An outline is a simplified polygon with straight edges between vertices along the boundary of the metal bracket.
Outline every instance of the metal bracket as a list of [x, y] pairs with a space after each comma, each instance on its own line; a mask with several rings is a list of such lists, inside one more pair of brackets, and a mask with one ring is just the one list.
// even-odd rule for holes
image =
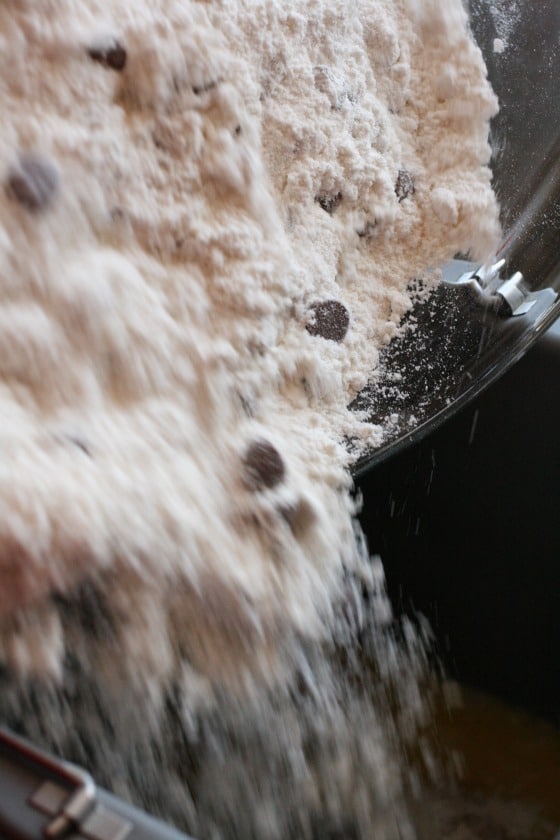
[[[59, 806], [50, 823], [44, 829], [45, 838], [58, 838], [64, 835], [70, 828], [78, 826], [95, 804], [96, 790], [94, 781], [87, 772], [67, 762], [57, 759], [38, 749], [25, 740], [17, 736], [0, 726], [0, 745], [17, 754], [27, 762], [37, 766], [62, 783], [65, 788], [71, 788]], [[49, 790], [39, 790], [34, 794], [37, 798], [35, 805], [31, 796], [30, 803], [44, 812], [48, 794], [53, 802], [55, 786], [51, 784]]]
[[469, 289], [481, 305], [489, 306], [498, 314], [504, 317], [518, 317], [527, 314], [535, 305], [542, 295], [542, 291], [532, 292], [528, 287], [521, 272], [517, 272], [511, 277], [503, 281], [500, 276], [507, 261], [503, 259], [483, 266], [460, 260], [453, 260], [443, 271], [443, 281], [451, 285], [465, 287]]
[[39, 769], [45, 779], [28, 799], [29, 805], [52, 819], [43, 829], [43, 836], [49, 840], [58, 840], [71, 831], [79, 832], [78, 836], [90, 838], [94, 840], [124, 840], [132, 831], [132, 824], [112, 813], [97, 803], [97, 795], [95, 783], [87, 772], [70, 763], [56, 758], [38, 749], [24, 739], [17, 736], [0, 726], [0, 751], [12, 753], [21, 761]]

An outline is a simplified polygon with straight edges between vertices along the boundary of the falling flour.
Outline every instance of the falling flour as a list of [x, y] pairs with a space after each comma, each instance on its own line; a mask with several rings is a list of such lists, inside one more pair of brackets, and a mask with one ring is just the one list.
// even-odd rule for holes
[[[390, 622], [380, 570], [357, 540], [348, 469], [355, 454], [380, 445], [385, 430], [346, 408], [375, 371], [380, 350], [398, 333], [419, 281], [434, 283], [431, 272], [458, 252], [486, 258], [499, 240], [498, 209], [490, 186], [488, 124], [497, 107], [460, 0], [171, 0], [131, 1], [11, 0], [0, 7], [0, 166], [5, 188], [0, 196], [0, 449], [0, 662], [4, 669], [3, 716], [37, 737], [104, 769], [107, 783], [207, 837], [228, 836], [226, 826], [247, 818], [230, 836], [279, 837], [297, 825], [295, 836], [316, 836], [296, 796], [281, 820], [272, 790], [251, 788], [252, 816], [241, 816], [240, 796], [252, 782], [228, 765], [227, 779], [244, 778], [235, 790], [205, 805], [204, 792], [220, 774], [219, 749], [195, 775], [206, 780], [192, 803], [176, 774], [157, 795], [130, 767], [156, 748], [139, 746], [144, 729], [164, 738], [173, 691], [175, 721], [168, 750], [209, 742], [220, 727], [271, 756], [291, 755], [292, 788], [319, 811], [337, 803], [351, 756], [368, 777], [353, 786], [358, 825], [378, 814], [377, 837], [405, 836], [400, 773], [384, 704], [347, 695], [317, 651], [347, 642], [347, 628], [370, 628], [376, 666], [401, 687], [403, 708], [420, 709], [420, 653], [413, 640], [396, 644], [379, 630]], [[331, 773], [324, 789], [311, 784], [302, 733], [307, 725]], [[354, 754], [357, 722], [370, 728], [361, 763]], [[290, 693], [296, 674], [303, 683], [296, 716]], [[367, 590], [373, 625], [363, 618], [359, 594]], [[129, 751], [129, 763], [108, 757], [114, 743]], [[284, 709], [282, 734], [274, 708]]]

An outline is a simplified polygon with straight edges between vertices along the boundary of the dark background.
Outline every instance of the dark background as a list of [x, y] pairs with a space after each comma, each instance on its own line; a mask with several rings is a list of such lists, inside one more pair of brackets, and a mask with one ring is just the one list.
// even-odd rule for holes
[[[483, 395], [429, 437], [373, 468], [357, 482], [365, 497], [361, 522], [368, 536], [370, 551], [383, 557], [390, 597], [397, 611], [428, 616], [435, 634], [439, 653], [451, 675], [560, 724], [560, 330], [557, 324], [521, 361]], [[520, 18], [510, 31], [504, 54], [493, 53], [494, 38], [504, 35], [495, 25], [488, 0], [470, 0], [471, 26], [487, 62], [489, 75], [502, 107], [492, 126], [494, 184], [501, 203], [504, 229], [514, 228], [517, 237], [509, 252], [512, 270], [521, 269], [532, 287], [557, 284], [560, 250], [560, 0], [496, 2], [499, 7], [517, 9]]]
[[370, 553], [379, 553], [383, 559], [390, 597], [397, 612], [427, 615], [437, 640], [438, 651], [451, 676], [560, 724], [560, 330], [555, 326], [519, 363], [478, 400], [422, 442], [381, 464], [357, 481], [365, 499], [361, 521], [368, 538]]

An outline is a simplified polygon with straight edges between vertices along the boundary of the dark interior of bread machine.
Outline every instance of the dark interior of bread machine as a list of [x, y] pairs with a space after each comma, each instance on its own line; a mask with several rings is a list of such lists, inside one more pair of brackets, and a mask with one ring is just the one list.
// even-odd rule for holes
[[365, 500], [361, 520], [372, 550], [383, 557], [392, 603], [397, 610], [412, 615], [421, 613], [428, 617], [448, 672], [462, 681], [494, 693], [511, 703], [560, 722], [560, 565], [558, 561], [557, 513], [559, 496], [560, 428], [560, 331], [552, 330], [532, 351], [485, 394], [432, 435], [369, 472], [357, 482]]
[[[433, 401], [425, 435], [409, 435], [408, 447], [393, 446], [386, 457], [365, 465], [356, 483], [364, 501], [361, 519], [372, 552], [382, 556], [391, 600], [397, 614], [429, 619], [438, 656], [449, 678], [556, 727], [560, 724], [560, 573], [557, 513], [560, 500], [560, 331], [557, 324], [524, 355], [533, 340], [512, 339], [510, 355], [484, 364], [498, 376], [516, 357], [525, 357], [451, 418], [443, 412], [444, 423], [434, 422]], [[512, 270], [521, 270], [533, 289], [558, 286], [560, 249], [559, 133], [560, 103], [553, 68], [558, 66], [559, 2], [546, 0], [538, 5], [538, 16], [527, 3], [515, 30], [524, 36], [511, 44], [506, 56], [493, 50], [495, 31], [488, 3], [471, 2], [472, 27], [484, 53], [492, 83], [502, 104], [492, 129], [494, 181], [501, 204], [504, 229], [511, 232], [504, 248]], [[553, 758], [506, 744], [507, 730], [493, 740], [491, 729], [497, 718], [485, 717], [479, 705], [478, 730], [473, 737], [487, 742], [482, 760], [491, 774], [493, 749], [503, 754], [496, 762], [518, 761], [514, 776], [549, 774], [551, 801], [556, 801], [560, 770], [558, 750]], [[448, 345], [442, 350], [444, 362], [461, 351]], [[440, 383], [423, 383], [431, 401]], [[445, 377], [447, 364], [441, 363], [437, 375]]]

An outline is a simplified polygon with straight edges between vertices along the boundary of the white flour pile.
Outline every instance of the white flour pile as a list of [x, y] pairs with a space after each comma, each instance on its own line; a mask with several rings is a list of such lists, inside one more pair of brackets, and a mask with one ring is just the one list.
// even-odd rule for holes
[[[239, 687], [251, 672], [274, 686], [288, 670], [292, 641], [330, 638], [337, 605], [348, 591], [348, 578], [375, 575], [356, 546], [345, 437], [364, 447], [379, 445], [384, 430], [367, 425], [345, 408], [374, 371], [380, 348], [393, 336], [412, 301], [407, 287], [459, 251], [486, 258], [499, 238], [496, 202], [490, 187], [488, 121], [497, 108], [460, 0], [120, 0], [9, 0], [0, 6], [0, 167], [5, 187], [0, 196], [0, 616], [0, 659], [11, 679], [59, 681], [67, 699], [70, 662], [115, 698], [134, 683], [157, 710], [171, 683], [181, 685], [184, 709], [207, 708], [226, 685]], [[375, 756], [386, 802], [397, 802], [385, 763], [382, 731]]]

